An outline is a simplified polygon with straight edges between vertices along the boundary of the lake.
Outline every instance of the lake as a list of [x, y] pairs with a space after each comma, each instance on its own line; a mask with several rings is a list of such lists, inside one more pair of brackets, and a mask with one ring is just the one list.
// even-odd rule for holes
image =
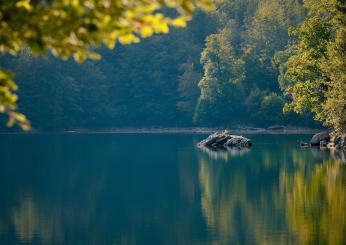
[[324, 150], [297, 147], [297, 141], [310, 139], [311, 135], [249, 135], [254, 144], [251, 149], [220, 151], [203, 151], [194, 145], [207, 135], [200, 134], [2, 134], [0, 140], [0, 244], [69, 244], [73, 245], [104, 244], [319, 244], [346, 244], [346, 167], [343, 156], [339, 151], [333, 154]]

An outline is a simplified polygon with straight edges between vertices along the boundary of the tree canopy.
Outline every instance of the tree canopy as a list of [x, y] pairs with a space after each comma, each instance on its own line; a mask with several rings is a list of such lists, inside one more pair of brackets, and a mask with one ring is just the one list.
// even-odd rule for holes
[[286, 105], [286, 110], [293, 110], [298, 113], [302, 113], [306, 110], [311, 110], [314, 114], [316, 119], [322, 122], [326, 126], [332, 127], [337, 131], [342, 132], [346, 132], [346, 22], [346, 5], [345, 1], [339, 0], [307, 0], [305, 3], [309, 11], [308, 16], [299, 27], [291, 29], [291, 34], [294, 38], [292, 43], [288, 47], [285, 52], [288, 58], [284, 64], [283, 74], [281, 77], [281, 81], [290, 100]]
[[288, 30], [290, 26], [297, 26], [305, 17], [305, 9], [302, 2], [291, 0], [282, 1], [276, 0], [259, 0], [233, 1], [220, 1], [216, 3], [214, 15], [220, 20], [220, 27], [215, 34], [208, 36], [206, 40], [206, 46], [201, 55], [201, 62], [205, 73], [199, 84], [201, 92], [194, 116], [195, 123], [213, 126], [219, 125], [225, 122], [229, 124], [267, 126], [275, 124], [299, 124], [299, 119], [290, 113], [284, 115], [282, 109], [284, 98], [278, 83], [279, 68], [276, 63], [276, 56], [289, 42]]
[[[37, 8], [53, 7], [60, 1], [52, 1], [42, 7], [42, 2], [29, 1], [31, 10], [7, 2], [2, 5], [21, 10], [2, 18], [4, 22], [23, 21], [23, 28], [16, 24], [16, 32], [3, 32], [0, 42], [12, 44], [6, 36], [18, 35], [19, 48], [2, 50], [1, 65], [3, 69], [1, 73], [0, 108], [3, 113], [0, 120], [10, 115], [10, 124], [16, 123], [24, 128], [28, 127], [25, 117], [17, 112], [16, 105], [31, 120], [33, 129], [52, 130], [83, 128], [142, 127], [156, 126], [173, 127], [200, 126], [223, 127], [251, 126], [266, 127], [273, 125], [320, 126], [319, 121], [340, 131], [345, 131], [345, 95], [344, 8], [341, 1], [331, 0], [308, 1], [290, 0], [223, 0], [214, 2], [215, 7], [210, 12], [198, 11], [209, 7], [203, 3], [194, 1], [191, 10], [185, 8], [186, 1], [179, 2], [175, 5], [169, 5], [167, 1], [159, 1], [156, 9], [151, 12], [138, 12], [138, 16], [131, 15], [125, 27], [123, 17], [114, 14], [106, 26], [101, 25], [102, 14], [93, 15], [89, 10], [85, 13], [73, 12], [73, 7], [60, 8], [62, 12], [81, 14], [80, 21], [70, 25], [66, 19], [62, 27], [45, 34], [45, 26], [56, 25], [56, 17], [52, 16], [53, 23], [33, 23], [29, 16]], [[171, 29], [169, 34], [138, 41], [150, 34], [166, 32], [170, 26], [183, 26], [191, 16], [193, 10], [197, 10], [186, 29]], [[17, 86], [13, 81], [13, 74], [7, 70], [15, 71], [19, 88], [18, 95], [21, 99], [18, 103], [14, 92]], [[148, 23], [142, 21], [145, 15], [163, 19]], [[73, 58], [80, 62], [88, 58], [97, 59], [101, 54], [103, 59], [97, 62], [90, 59], [80, 65], [74, 63]], [[97, 2], [96, 11], [109, 14], [101, 2]], [[107, 43], [112, 38], [113, 44], [118, 43], [116, 51], [108, 50]], [[28, 29], [35, 33], [36, 37], [20, 38]], [[90, 6], [83, 1], [77, 2], [85, 12]], [[132, 11], [133, 4], [126, 5], [120, 5], [127, 11]], [[112, 29], [121, 36], [111, 37]], [[78, 33], [84, 27], [89, 34]], [[138, 7], [149, 3], [139, 1]], [[73, 36], [63, 37], [65, 31]], [[90, 28], [95, 21], [96, 30]], [[133, 45], [123, 45], [132, 41]]]
[[[167, 33], [170, 26], [185, 26], [195, 8], [211, 9], [211, 0], [201, 0], [197, 1], [189, 0], [179, 1], [173, 0], [157, 1], [135, 0], [128, 1], [118, 0], [10, 0], [12, 1], [0, 1], [0, 53], [16, 55], [21, 50], [26, 47], [35, 55], [46, 55], [50, 52], [54, 55], [63, 59], [67, 59], [72, 56], [76, 61], [81, 62], [88, 58], [99, 60], [100, 56], [93, 48], [105, 45], [109, 48], [113, 48], [117, 42], [127, 44], [139, 42], [141, 38], [149, 37], [155, 33]], [[7, 114], [9, 118], [8, 125], [18, 124], [24, 129], [30, 129], [30, 124], [23, 114], [17, 112], [17, 97], [14, 91], [18, 89], [13, 80], [13, 75], [10, 71], [0, 70], [0, 112]], [[175, 13], [170, 13], [168, 9], [175, 9]]]

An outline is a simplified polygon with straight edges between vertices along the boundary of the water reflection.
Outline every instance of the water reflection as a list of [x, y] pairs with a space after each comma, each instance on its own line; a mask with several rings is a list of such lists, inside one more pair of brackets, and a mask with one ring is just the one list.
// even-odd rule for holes
[[21, 203], [20, 206], [13, 211], [12, 220], [14, 221], [12, 221], [15, 227], [16, 232], [18, 235], [20, 240], [27, 242], [31, 242], [31, 241], [34, 237], [38, 233], [40, 229], [39, 224], [40, 222], [36, 219], [39, 217], [38, 214], [37, 210], [32, 201], [32, 200], [29, 199]]
[[341, 160], [334, 161], [328, 160], [319, 165], [316, 165], [312, 171], [307, 173], [303, 168], [298, 169], [295, 173], [289, 174], [284, 171], [281, 174], [281, 185], [285, 193], [286, 205], [286, 216], [288, 225], [290, 229], [296, 236], [301, 244], [344, 244], [346, 240], [345, 229], [346, 231], [346, 185], [346, 175], [345, 166]]
[[[251, 149], [211, 152], [198, 150], [193, 143], [200, 140], [188, 135], [101, 136], [45, 136], [29, 138], [11, 138], [0, 142], [1, 163], [0, 168], [0, 244], [99, 244], [345, 244], [346, 218], [346, 166], [342, 161], [342, 153], [313, 149], [300, 149], [295, 146], [298, 137], [254, 136], [255, 146]], [[147, 142], [133, 149], [133, 141]]]
[[[213, 242], [220, 244], [345, 244], [346, 240], [345, 232], [346, 228], [346, 172], [345, 166], [338, 154], [314, 149], [301, 149], [294, 147], [273, 145], [269, 147], [261, 147], [253, 148], [251, 154], [241, 157], [234, 156], [229, 159], [214, 158], [211, 160], [203, 154], [199, 154], [199, 180], [201, 188], [201, 207], [207, 224], [213, 237]], [[230, 160], [232, 164], [225, 164], [223, 160]]]
[[199, 149], [207, 154], [210, 158], [218, 160], [218, 159], [222, 160], [227, 161], [232, 157], [237, 156], [241, 156], [249, 152], [250, 150], [249, 148], [245, 148], [229, 147], [216, 148], [204, 147], [199, 147]]
[[42, 244], [50, 244], [54, 241], [60, 243], [62, 242], [63, 234], [63, 227], [58, 213], [54, 213], [44, 214], [38, 207], [31, 198], [27, 198], [20, 201], [19, 206], [14, 209], [12, 215], [12, 221], [17, 235], [20, 241], [26, 243], [30, 243], [37, 239], [41, 240]]
[[[165, 136], [110, 136], [46, 136], [22, 136], [9, 144], [10, 140], [0, 141], [0, 152], [4, 160], [0, 165], [0, 244], [155, 244], [171, 243], [180, 244], [190, 244], [203, 239], [203, 221], [199, 210], [198, 183], [189, 176], [196, 176], [196, 160], [190, 149], [180, 155], [179, 146], [191, 145], [191, 137], [176, 140]], [[148, 143], [136, 148], [134, 153], [133, 144], [134, 139]], [[153, 146], [161, 145], [166, 146], [159, 151], [153, 151]], [[5, 148], [8, 144], [12, 148]], [[185, 164], [179, 166], [180, 161]]]

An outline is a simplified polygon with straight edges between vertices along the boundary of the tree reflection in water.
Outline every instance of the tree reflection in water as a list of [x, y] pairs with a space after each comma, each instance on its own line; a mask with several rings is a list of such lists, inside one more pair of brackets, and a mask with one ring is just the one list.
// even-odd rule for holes
[[[217, 244], [344, 244], [346, 240], [346, 190], [345, 185], [346, 175], [345, 166], [336, 153], [330, 155], [328, 151], [321, 151], [313, 149], [305, 149], [278, 147], [273, 151], [259, 150], [247, 155], [242, 154], [224, 157], [217, 157], [219, 152], [210, 154], [208, 159], [205, 154], [199, 154], [199, 178], [201, 193], [201, 208], [207, 224]], [[224, 164], [230, 160], [233, 164]]]
[[304, 169], [300, 169], [293, 174], [289, 174], [284, 171], [281, 174], [281, 182], [282, 190], [285, 194], [286, 202], [286, 215], [288, 226], [302, 244], [344, 244], [346, 240], [346, 193], [345, 189], [346, 179], [346, 175], [345, 166], [341, 160], [328, 160], [316, 166], [311, 173], [307, 173]]
[[[296, 137], [260, 137], [255, 147], [244, 151], [223, 151], [210, 155], [194, 147], [192, 136], [173, 136], [169, 135], [147, 136], [86, 136], [81, 135], [72, 137], [50, 136], [19, 138], [10, 145], [11, 141], [0, 141], [0, 152], [4, 159], [0, 166], [0, 244], [145, 244], [345, 244], [345, 179], [345, 166], [341, 160], [341, 152], [332, 154], [325, 150], [295, 148]], [[133, 139], [149, 143], [138, 146], [133, 152]], [[7, 150], [6, 145], [11, 149], [21, 149], [22, 155]], [[165, 146], [153, 154], [152, 145]]]
[[206, 153], [209, 157], [218, 160], [216, 159], [221, 159], [226, 161], [230, 159], [231, 157], [244, 155], [245, 154], [249, 152], [249, 149], [247, 148], [228, 147], [219, 148], [199, 147], [199, 149]]

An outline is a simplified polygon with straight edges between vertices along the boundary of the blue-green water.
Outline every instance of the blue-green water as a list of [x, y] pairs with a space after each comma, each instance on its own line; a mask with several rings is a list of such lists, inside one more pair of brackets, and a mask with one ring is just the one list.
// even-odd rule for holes
[[322, 150], [295, 147], [297, 140], [308, 140], [310, 136], [289, 136], [267, 135], [250, 136], [255, 144], [250, 150], [222, 152], [209, 152], [196, 148], [195, 144], [206, 135], [160, 134], [74, 134], [44, 135], [0, 135], [0, 245], [22, 244], [69, 244], [73, 245], [104, 244], [315, 244], [346, 244], [346, 167], [342, 160], [343, 155]]

